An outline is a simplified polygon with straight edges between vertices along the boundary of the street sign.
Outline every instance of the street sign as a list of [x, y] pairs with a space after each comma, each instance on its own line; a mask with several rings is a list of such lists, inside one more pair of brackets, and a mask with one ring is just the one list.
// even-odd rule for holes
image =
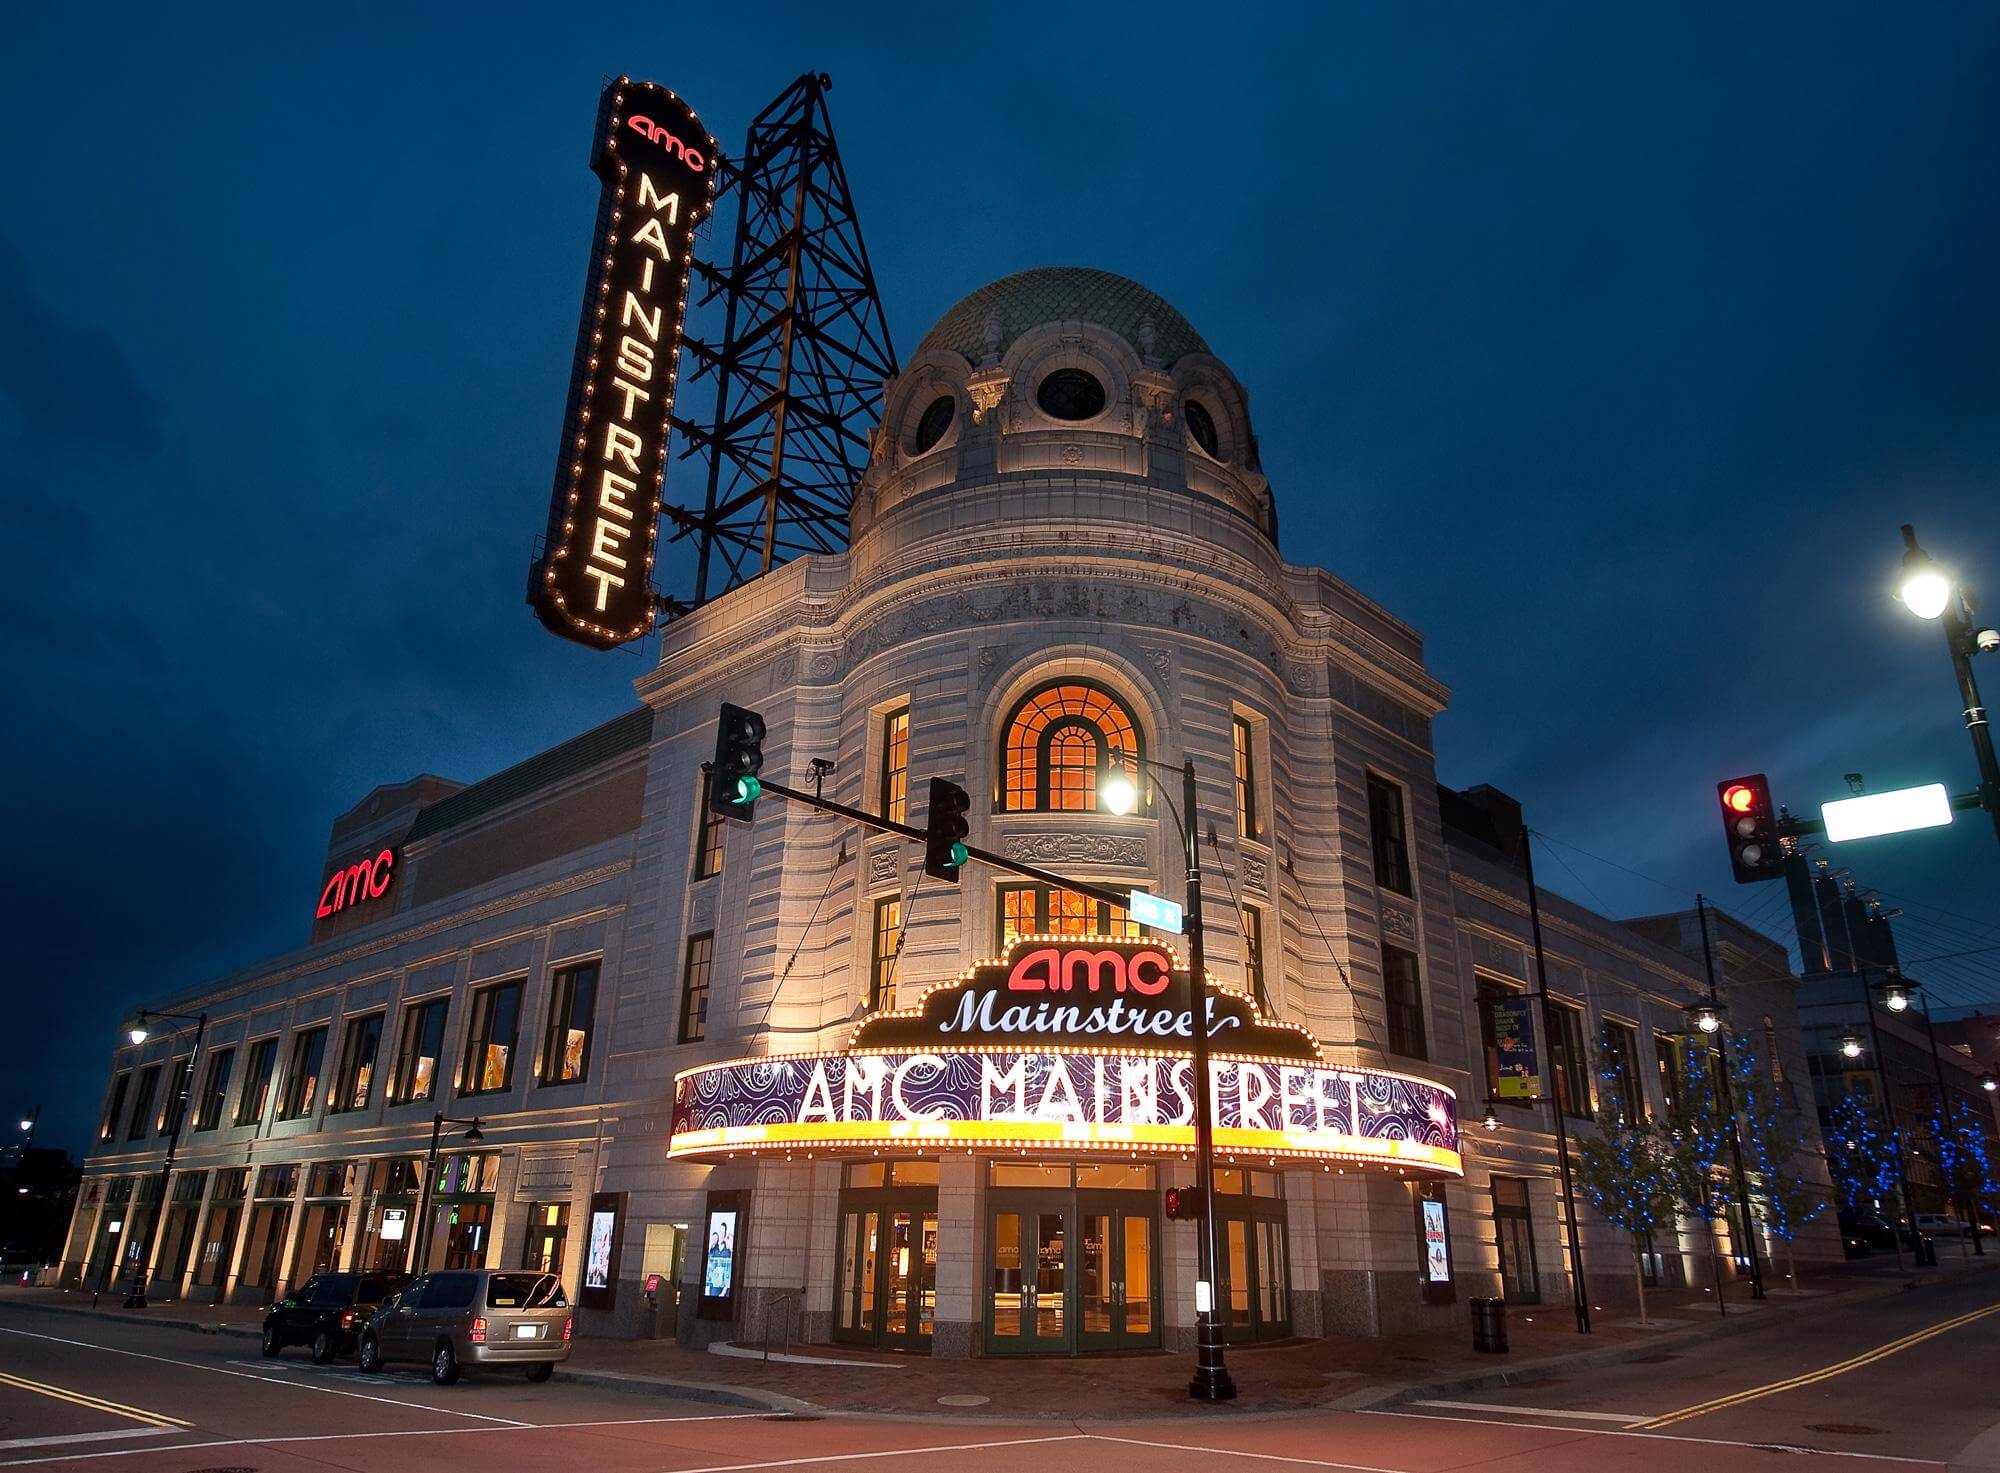
[[1175, 934], [1181, 934], [1183, 929], [1183, 906], [1137, 889], [1130, 892], [1129, 912], [1134, 922], [1142, 926]]
[[1944, 784], [1933, 784], [1834, 801], [1821, 805], [1827, 839], [1833, 841], [1852, 840], [1951, 824], [1953, 809]]

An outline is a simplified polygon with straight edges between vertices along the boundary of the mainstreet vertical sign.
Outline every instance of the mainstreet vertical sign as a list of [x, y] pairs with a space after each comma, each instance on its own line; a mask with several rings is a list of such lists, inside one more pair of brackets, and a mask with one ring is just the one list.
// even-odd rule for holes
[[594, 648], [607, 649], [648, 633], [654, 623], [651, 578], [694, 231], [713, 205], [717, 146], [689, 107], [674, 93], [655, 84], [620, 77], [603, 94], [590, 163], [603, 184], [593, 239], [590, 270], [543, 553], [530, 572], [529, 598], [545, 628]]

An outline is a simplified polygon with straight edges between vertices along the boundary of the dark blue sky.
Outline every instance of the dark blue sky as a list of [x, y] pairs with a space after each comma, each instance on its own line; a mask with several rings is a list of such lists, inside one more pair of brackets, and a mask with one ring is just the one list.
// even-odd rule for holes
[[[1242, 5], [1080, 11], [470, 8], [450, 13], [40, 7], [15, 17], [0, 76], [0, 531], [6, 551], [5, 877], [15, 1019], [3, 1045], [5, 1093], [49, 1106], [48, 1140], [83, 1143], [122, 1005], [299, 943], [308, 928], [328, 821], [376, 783], [423, 770], [477, 778], [625, 707], [640, 658], [593, 655], [542, 633], [519, 596], [545, 509], [596, 186], [584, 164], [599, 78], [625, 69], [678, 87], [731, 149], [752, 113], [803, 69], [832, 73], [834, 117], [899, 347], [969, 289], [1027, 265], [1077, 263], [1130, 274], [1177, 303], [1248, 386], [1292, 561], [1325, 565], [1421, 628], [1455, 702], [1436, 730], [1443, 779], [1508, 788], [1547, 834], [1545, 884], [1620, 915], [1680, 907], [1698, 887], [1757, 919], [1780, 897], [1730, 885], [1712, 805], [1716, 778], [1761, 767], [1799, 808], [1838, 794], [1852, 768], [1876, 785], [1973, 778], [1941, 639], [1887, 599], [1904, 519], [1973, 578], [2000, 589], [2000, 193], [1992, 185], [2000, 116], [2000, 13], [1981, 5], [1753, 7], [1700, 20], [1607, 7], [1335, 6], [1294, 13]], [[2000, 944], [1996, 847], [1977, 821], [1842, 857], [1904, 907], [1907, 957]], [[2000, 950], [1923, 968], [1954, 998], [2000, 998]]]

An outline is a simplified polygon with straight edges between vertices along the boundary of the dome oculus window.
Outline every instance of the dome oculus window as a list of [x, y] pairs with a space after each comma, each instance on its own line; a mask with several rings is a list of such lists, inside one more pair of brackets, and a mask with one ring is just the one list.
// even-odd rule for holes
[[1187, 429], [1194, 442], [1211, 458], [1221, 460], [1218, 431], [1213, 416], [1206, 406], [1199, 401], [1190, 399], [1184, 402], [1184, 416]]
[[952, 395], [946, 394], [936, 398], [925, 408], [916, 425], [912, 440], [912, 452], [917, 455], [925, 454], [938, 444], [951, 427], [955, 417], [956, 400]]
[[1097, 377], [1079, 368], [1062, 368], [1051, 372], [1041, 380], [1036, 393], [1036, 402], [1044, 413], [1055, 419], [1074, 422], [1092, 419], [1103, 412], [1107, 402], [1105, 389]]

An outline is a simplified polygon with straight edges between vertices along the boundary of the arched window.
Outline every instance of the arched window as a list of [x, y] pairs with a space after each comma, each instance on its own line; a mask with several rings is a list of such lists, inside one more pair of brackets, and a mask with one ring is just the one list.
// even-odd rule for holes
[[1130, 716], [1116, 698], [1095, 685], [1065, 680], [1036, 689], [1013, 710], [1006, 727], [1003, 808], [1009, 810], [1098, 811], [1098, 795], [1103, 779], [1120, 770], [1139, 780], [1140, 736]]

